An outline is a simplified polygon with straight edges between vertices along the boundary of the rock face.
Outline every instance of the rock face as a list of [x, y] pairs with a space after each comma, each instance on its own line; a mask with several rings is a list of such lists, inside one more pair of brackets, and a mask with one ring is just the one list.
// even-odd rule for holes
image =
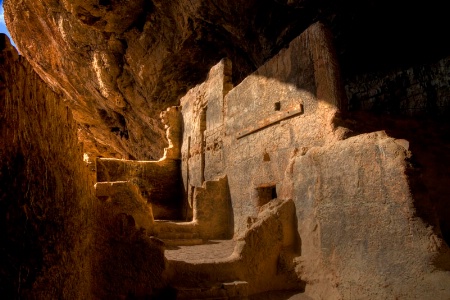
[[5, 35], [0, 34], [0, 220], [0, 292], [5, 299], [101, 299], [118, 297], [154, 295], [165, 284], [160, 275], [166, 267], [161, 246], [153, 241], [141, 230], [137, 228], [134, 219], [115, 211], [95, 198], [93, 186], [95, 180], [92, 170], [93, 165], [83, 162], [83, 149], [77, 138], [77, 125], [62, 98], [56, 94], [43, 82], [24, 58], [19, 56]]
[[[187, 90], [203, 80], [210, 67], [224, 57], [228, 57], [235, 67], [233, 82], [238, 83], [276, 53], [317, 19], [331, 26], [338, 48], [339, 58], [347, 74], [388, 67], [392, 64], [407, 63], [413, 59], [412, 64], [426, 55], [439, 58], [448, 54], [450, 50], [441, 37], [449, 24], [442, 4], [431, 1], [424, 6], [406, 1], [379, 1], [367, 3], [351, 0], [341, 2], [292, 0], [286, 1], [215, 1], [195, 0], [159, 1], [78, 0], [74, 1], [32, 0], [4, 0], [5, 16], [11, 33], [23, 56], [27, 58], [43, 80], [56, 91], [65, 95], [80, 127], [79, 135], [85, 144], [86, 151], [108, 157], [147, 159], [160, 158], [165, 144], [164, 133], [157, 117], [160, 111], [176, 103]], [[427, 47], [431, 43], [435, 46]]]
[[[214, 63], [222, 57], [229, 56], [240, 68], [240, 73], [236, 73], [236, 81], [272, 55], [274, 46], [280, 47], [284, 36], [289, 34], [290, 23], [295, 22], [296, 5], [270, 2], [264, 5], [256, 5], [256, 1], [222, 2], [218, 5], [207, 1], [127, 1], [26, 1], [5, 1], [4, 6], [8, 25], [22, 55], [28, 59], [41, 77], [53, 88], [66, 96], [80, 126], [79, 134], [92, 153], [110, 157], [114, 155], [121, 158], [154, 159], [159, 158], [165, 143], [161, 126], [156, 117], [162, 109], [175, 104], [188, 88], [199, 82]], [[243, 25], [240, 21], [243, 15], [248, 16]], [[241, 44], [239, 48], [230, 47], [237, 43]], [[286, 12], [290, 17], [282, 17]]]
[[93, 217], [93, 205], [92, 180], [89, 169], [82, 160], [82, 150], [78, 143], [76, 132], [77, 128], [70, 111], [64, 104], [61, 97], [54, 93], [39, 77], [23, 57], [19, 57], [17, 51], [11, 46], [7, 37], [1, 33], [0, 38], [0, 157], [0, 214], [1, 222], [0, 233], [1, 239], [0, 288], [1, 294], [10, 299], [16, 298], [41, 299], [69, 298], [78, 299], [90, 297], [91, 283], [91, 272], [90, 263]]
[[[209, 1], [197, 0], [157, 1], [79, 0], [73, 1], [27, 0], [21, 1], [5, 0], [5, 17], [11, 33], [23, 56], [27, 58], [38, 73], [54, 90], [65, 95], [80, 127], [79, 136], [84, 141], [86, 150], [93, 154], [129, 159], [155, 159], [161, 157], [165, 144], [164, 133], [157, 117], [160, 111], [175, 104], [187, 90], [203, 80], [211, 66], [224, 57], [228, 57], [235, 67], [233, 82], [238, 83], [281, 49], [315, 20], [321, 20], [332, 27], [343, 69], [350, 75], [394, 63], [407, 63], [406, 58], [419, 58], [427, 54], [432, 57], [442, 58], [449, 49], [440, 37], [448, 26], [448, 18], [441, 15], [445, 10], [436, 0], [425, 7], [406, 1], [381, 1], [366, 3], [350, 0], [340, 2], [291, 0], [287, 1]], [[435, 47], [426, 47], [432, 42]]]

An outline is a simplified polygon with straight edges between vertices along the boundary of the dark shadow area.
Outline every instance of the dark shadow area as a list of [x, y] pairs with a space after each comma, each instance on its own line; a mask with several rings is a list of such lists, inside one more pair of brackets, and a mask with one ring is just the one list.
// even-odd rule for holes
[[228, 230], [227, 234], [224, 235], [224, 239], [232, 239], [234, 234], [234, 226], [235, 228], [234, 219], [234, 210], [231, 198], [231, 194], [230, 189], [228, 182], [228, 178], [227, 180], [226, 185], [226, 197], [228, 204], [228, 210], [227, 208], [228, 215], [227, 219], [228, 223]]
[[155, 300], [176, 300], [177, 298], [177, 292], [175, 288], [170, 287], [166, 287], [166, 288], [158, 290], [156, 292], [154, 296], [148, 299]]
[[[9, 157], [9, 163], [0, 165], [0, 237], [1, 241], [0, 252], [0, 293], [7, 299], [19, 299], [21, 294], [32, 289], [33, 284], [43, 267], [44, 261], [44, 254], [46, 243], [42, 241], [41, 237], [44, 232], [39, 226], [41, 222], [37, 216], [28, 212], [29, 200], [26, 196], [26, 191], [23, 187], [23, 183], [27, 182], [26, 173], [26, 161], [21, 152], [17, 153], [15, 157]], [[50, 226], [45, 228], [50, 231]], [[43, 224], [45, 227], [49, 224]]]
[[[301, 255], [302, 253], [302, 240], [297, 228], [298, 228], [298, 224], [297, 209], [295, 209], [294, 222], [293, 226], [295, 234], [294, 241], [293, 249], [295, 254], [297, 255]], [[306, 283], [305, 284], [306, 286]]]
[[255, 206], [260, 207], [268, 203], [268, 202], [277, 198], [276, 187], [276, 185], [271, 185], [269, 186], [261, 186], [256, 188], [257, 199], [256, 200], [257, 202]]
[[205, 245], [219, 244], [220, 242], [218, 241], [210, 240], [206, 240], [202, 243]]
[[301, 290], [294, 290], [274, 291], [270, 291], [262, 293], [251, 295], [247, 298], [250, 300], [313, 300], [313, 299], [303, 294], [304, 290], [305, 289]]
[[386, 0], [376, 1], [366, 1], [346, 0], [337, 2], [328, 1], [329, 6], [324, 9], [321, 18], [332, 30], [338, 52], [339, 59], [344, 77], [352, 77], [362, 73], [386, 70], [390, 70], [398, 67], [403, 68], [425, 63], [429, 63], [442, 58], [450, 54], [450, 45], [441, 37], [446, 35], [447, 30], [450, 26], [450, 20], [447, 15], [447, 10], [444, 1], [432, 0], [425, 3], [400, 0], [395, 2]]
[[[227, 1], [206, 6], [200, 10], [205, 19], [191, 19], [191, 25], [203, 28], [202, 35], [192, 37], [184, 43], [180, 56], [168, 63], [179, 74], [182, 81], [187, 83], [187, 89], [203, 81], [210, 68], [222, 57], [229, 57], [233, 65], [233, 82], [235, 86], [285, 47], [313, 23], [319, 21], [326, 25], [331, 31], [331, 38], [335, 47], [338, 61], [341, 67], [343, 78], [353, 77], [365, 73], [409, 67], [438, 60], [450, 54], [450, 45], [442, 38], [450, 24], [450, 19], [446, 17], [445, 3], [435, 0], [425, 4], [409, 2], [404, 0], [394, 2], [385, 0], [364, 2], [354, 0], [336, 1], [329, 0], [320, 2], [308, 1], [289, 1], [285, 3], [280, 1], [251, 2], [244, 4]], [[188, 61], [181, 56], [186, 52], [191, 53], [194, 57]], [[241, 15], [247, 15], [245, 19], [235, 19]], [[238, 30], [232, 30], [237, 24], [241, 24]]]

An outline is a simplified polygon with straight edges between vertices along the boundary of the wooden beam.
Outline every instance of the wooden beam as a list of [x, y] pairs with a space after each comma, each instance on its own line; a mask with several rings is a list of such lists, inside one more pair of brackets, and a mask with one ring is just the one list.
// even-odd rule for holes
[[280, 111], [275, 114], [268, 117], [262, 120], [257, 122], [257, 123], [242, 130], [237, 133], [237, 137], [235, 138], [239, 139], [243, 137], [251, 134], [255, 132], [280, 122], [281, 121], [303, 113], [303, 105], [300, 105], [300, 107], [296, 109], [292, 109], [284, 111]]

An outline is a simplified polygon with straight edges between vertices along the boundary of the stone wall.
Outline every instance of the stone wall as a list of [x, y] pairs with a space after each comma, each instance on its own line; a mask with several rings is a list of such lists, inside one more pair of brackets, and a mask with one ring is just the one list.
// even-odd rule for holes
[[[183, 183], [186, 199], [192, 207], [194, 187], [201, 187], [204, 180], [212, 180], [223, 174], [224, 162], [221, 149], [222, 149], [224, 126], [224, 97], [231, 88], [231, 61], [224, 59], [211, 69], [205, 82], [188, 91], [188, 92], [180, 101], [182, 109], [183, 121], [183, 134], [181, 150], [182, 158], [182, 173]], [[209, 164], [204, 164], [207, 159]]]
[[302, 242], [302, 255], [298, 259], [297, 269], [301, 278], [307, 282], [307, 293], [318, 299], [350, 299], [355, 297], [365, 299], [383, 299], [392, 298], [403, 299], [420, 298], [447, 299], [450, 294], [450, 289], [447, 283], [450, 279], [449, 264], [450, 252], [448, 247], [439, 236], [433, 232], [433, 228], [417, 215], [414, 198], [410, 190], [410, 154], [404, 140], [398, 140], [387, 136], [383, 131], [360, 135], [327, 146], [313, 148], [303, 155], [297, 155], [292, 161], [292, 165], [286, 173], [286, 183], [291, 185], [292, 196], [296, 204], [299, 232]]
[[93, 181], [89, 169], [83, 161], [83, 153], [77, 139], [77, 126], [63, 100], [48, 87], [10, 44], [8, 38], [0, 33], [0, 225], [0, 293], [4, 299], [89, 299], [91, 295], [92, 272], [90, 263], [95, 200], [92, 187]]
[[180, 167], [180, 161], [172, 159], [165, 159], [158, 161], [134, 161], [115, 159], [97, 158], [97, 182], [129, 181], [138, 186], [141, 196], [149, 202], [152, 206], [153, 214], [155, 219], [176, 220], [182, 219], [185, 214], [182, 205], [183, 194], [181, 192]]
[[211, 180], [226, 174], [228, 177], [234, 214], [235, 232], [240, 232], [246, 228], [248, 218], [256, 215], [261, 204], [258, 195], [258, 189], [271, 190], [276, 199], [277, 185], [281, 182], [291, 154], [299, 150], [322, 145], [337, 138], [332, 124], [337, 108], [340, 104], [340, 87], [329, 37], [321, 24], [316, 24], [292, 42], [288, 48], [283, 50], [237, 86], [230, 90], [228, 73], [231, 67], [226, 59], [211, 69], [206, 81], [188, 92], [181, 100], [184, 128], [182, 148], [183, 161], [182, 165], [184, 188], [190, 202], [193, 187], [200, 187], [205, 180]]
[[350, 110], [354, 111], [358, 110], [369, 111], [379, 113], [410, 116], [440, 116], [447, 115], [450, 111], [450, 89], [449, 85], [450, 77], [450, 58], [447, 57], [433, 64], [425, 65], [420, 65], [406, 69], [395, 70], [390, 72], [380, 73], [371, 73], [359, 76], [348, 80], [345, 87], [349, 101], [348, 105]]
[[228, 181], [226, 176], [214, 181], [205, 181], [202, 187], [195, 188], [193, 208], [193, 218], [200, 236], [205, 240], [214, 239], [229, 239], [233, 237], [233, 230], [234, 226], [233, 221], [233, 212], [231, 208], [231, 202]]
[[[278, 184], [282, 181], [290, 156], [299, 149], [304, 150], [316, 146], [321, 146], [334, 139], [332, 121], [336, 112], [339, 99], [337, 92], [339, 88], [333, 69], [327, 67], [333, 65], [333, 57], [324, 28], [316, 24], [290, 43], [289, 48], [283, 50], [229, 92], [225, 98], [225, 112], [224, 171], [229, 177], [231, 196], [235, 213], [235, 231], [239, 232], [245, 228], [248, 218], [256, 215], [260, 206], [271, 199], [261, 200], [260, 189], [271, 189], [275, 199], [280, 192]], [[327, 68], [323, 68], [322, 62]]]
[[78, 128], [65, 102], [42, 81], [23, 57], [19, 56], [5, 35], [0, 34], [0, 293], [4, 299], [114, 299], [130, 297], [151, 297], [164, 287], [164, 281], [161, 275], [165, 266], [163, 251], [160, 244], [149, 238], [145, 231], [136, 227], [136, 222], [126, 214], [118, 213], [96, 198], [94, 192], [95, 174], [91, 163], [83, 162], [83, 148], [77, 137]]
[[[367, 133], [367, 120], [341, 119], [345, 103], [340, 87], [337, 67], [334, 63], [332, 48], [324, 28], [317, 24], [307, 30], [277, 55], [223, 96], [223, 86], [227, 81], [225, 60], [212, 69], [205, 83], [190, 91], [181, 101], [184, 120], [183, 161], [182, 167], [185, 190], [196, 189], [206, 180], [219, 176], [227, 175], [234, 218], [235, 237], [253, 225], [259, 211], [274, 198], [294, 199], [300, 239], [300, 254], [294, 260], [298, 277], [306, 282], [306, 293], [317, 299], [339, 299], [362, 298], [373, 299], [400, 298], [426, 298], [447, 299], [450, 293], [448, 288], [450, 253], [439, 228], [440, 215], [437, 221], [422, 216], [421, 208], [423, 195], [418, 196], [417, 189], [423, 180], [415, 168], [407, 139], [389, 137], [384, 131]], [[223, 108], [223, 116], [215, 123], [207, 123], [210, 105]], [[215, 97], [204, 98], [209, 93], [213, 93]]]
[[415, 174], [419, 174], [411, 185], [418, 214], [429, 224], [434, 228], [435, 233], [442, 236], [448, 245], [450, 241], [450, 204], [447, 199], [450, 192], [450, 187], [447, 183], [450, 179], [450, 174], [447, 170], [450, 163], [450, 158], [447, 154], [450, 143], [448, 137], [450, 133], [450, 125], [448, 118], [450, 111], [450, 77], [449, 68], [450, 58], [446, 57], [434, 63], [418, 65], [407, 69], [397, 69], [387, 72], [370, 73], [352, 78], [347, 80], [345, 87], [349, 101], [349, 109], [347, 118], [352, 121], [346, 124], [355, 133], [363, 133], [381, 130], [385, 130], [390, 136], [407, 140], [413, 156], [411, 162], [415, 167], [409, 171]]

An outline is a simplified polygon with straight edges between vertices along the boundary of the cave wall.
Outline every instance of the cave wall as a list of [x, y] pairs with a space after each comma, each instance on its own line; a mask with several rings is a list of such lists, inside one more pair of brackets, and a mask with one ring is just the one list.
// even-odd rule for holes
[[73, 121], [71, 112], [65, 104], [62, 97], [52, 91], [39, 77], [28, 62], [11, 46], [7, 37], [1, 33], [0, 38], [0, 193], [0, 254], [0, 294], [7, 299], [89, 299], [91, 294], [92, 271], [90, 262], [91, 252], [94, 198], [89, 167], [84, 163], [82, 149], [77, 138], [77, 124]]
[[[295, 4], [282, 4], [276, 1], [261, 2], [255, 1], [206, 1], [202, 0], [152, 1], [100, 1], [96, 0], [58, 1], [49, 0], [35, 1], [26, 0], [21, 2], [4, 0], [6, 23], [22, 55], [28, 59], [38, 74], [53, 88], [64, 93], [82, 130], [80, 134], [85, 142], [86, 151], [96, 155], [129, 159], [154, 160], [162, 156], [162, 150], [167, 143], [162, 126], [157, 120], [158, 112], [176, 103], [187, 90], [203, 80], [209, 68], [226, 55], [241, 67], [235, 74], [236, 80], [242, 80], [247, 73], [273, 55], [273, 45], [280, 47], [283, 41], [279, 36], [291, 35], [290, 28], [294, 25], [303, 24], [302, 13]], [[231, 45], [241, 44], [238, 48]]]
[[34, 71], [30, 64], [11, 46], [7, 37], [3, 33], [0, 37], [0, 241], [0, 292], [5, 299], [103, 299], [121, 297], [149, 297], [161, 292], [164, 287], [164, 281], [161, 275], [165, 267], [163, 251], [160, 243], [151, 239], [144, 231], [137, 228], [135, 220], [126, 214], [117, 213], [106, 204], [99, 201], [94, 195], [95, 169], [94, 164], [83, 161], [83, 146], [78, 140], [78, 128], [63, 98], [48, 87]]
[[449, 25], [444, 2], [436, 0], [429, 1], [424, 5], [404, 0], [393, 2], [388, 0], [363, 2], [354, 0], [336, 1], [273, 0], [263, 1], [195, 1], [179, 0], [170, 2], [137, 0], [126, 3], [114, 0], [64, 1], [42, 0], [37, 1], [27, 0], [22, 1], [4, 0], [6, 23], [23, 56], [27, 58], [44, 81], [65, 95], [80, 127], [79, 136], [84, 141], [86, 150], [94, 155], [129, 159], [154, 160], [162, 156], [162, 150], [166, 145], [163, 128], [157, 119], [158, 112], [177, 103], [188, 90], [204, 80], [209, 69], [221, 58], [228, 57], [234, 65], [232, 80], [236, 85], [263, 64], [315, 21], [322, 21], [330, 27], [338, 49], [337, 54], [345, 78], [397, 67], [406, 69], [418, 63], [433, 62], [449, 55], [450, 49], [443, 38]]
[[413, 67], [405, 68], [397, 68], [388, 72], [375, 72], [363, 74], [348, 79], [345, 86], [349, 103], [347, 108], [351, 111], [366, 111], [381, 114], [390, 114], [417, 117], [425, 116], [438, 117], [442, 117], [449, 114], [450, 110], [450, 89], [449, 84], [450, 76], [449, 72], [450, 62], [450, 58], [448, 57], [434, 63], [417, 65]]

